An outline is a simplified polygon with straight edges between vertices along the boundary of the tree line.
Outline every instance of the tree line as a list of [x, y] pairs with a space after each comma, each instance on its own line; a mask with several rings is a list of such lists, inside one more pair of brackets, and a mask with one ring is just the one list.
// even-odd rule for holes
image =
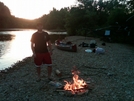
[[93, 36], [97, 36], [99, 37], [104, 35], [105, 30], [110, 30], [113, 40], [118, 41], [122, 41], [126, 42], [134, 40], [134, 30], [133, 32], [134, 24], [134, 1], [132, 0], [84, 0], [77, 0], [77, 5], [73, 5], [72, 7], [67, 7], [59, 9], [61, 10], [56, 10], [54, 7], [53, 9], [49, 14], [45, 14], [39, 18], [34, 20], [30, 20], [22, 19], [12, 16], [10, 12], [10, 8], [6, 7], [1, 1], [0, 4], [0, 28], [35, 28], [35, 26], [38, 22], [42, 22], [44, 24], [44, 28], [47, 30], [52, 30], [63, 31], [61, 30], [67, 31], [68, 35], [78, 35]]

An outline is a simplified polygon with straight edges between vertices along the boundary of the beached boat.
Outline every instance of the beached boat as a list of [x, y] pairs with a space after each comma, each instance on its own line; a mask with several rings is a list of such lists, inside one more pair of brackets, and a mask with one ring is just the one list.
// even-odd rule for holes
[[77, 52], [77, 45], [72, 43], [73, 42], [65, 42], [67, 43], [63, 42], [59, 42], [56, 40], [55, 42], [55, 46], [59, 49], [61, 50], [73, 52]]

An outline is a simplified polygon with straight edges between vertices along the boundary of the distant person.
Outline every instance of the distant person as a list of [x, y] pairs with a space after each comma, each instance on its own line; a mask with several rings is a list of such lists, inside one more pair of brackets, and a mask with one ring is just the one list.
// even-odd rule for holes
[[[47, 65], [48, 77], [49, 80], [52, 80], [51, 76], [52, 70], [52, 59], [51, 61], [52, 49], [51, 44], [50, 37], [47, 32], [43, 31], [43, 25], [40, 23], [38, 23], [37, 26], [37, 32], [33, 33], [32, 37], [31, 38], [31, 48], [33, 53], [34, 61], [35, 64], [37, 68], [36, 67], [37, 71], [38, 77], [37, 81], [40, 81], [41, 79], [41, 67], [44, 63], [45, 64]], [[47, 47], [48, 44], [48, 48]], [[47, 49], [49, 48], [49, 50]]]

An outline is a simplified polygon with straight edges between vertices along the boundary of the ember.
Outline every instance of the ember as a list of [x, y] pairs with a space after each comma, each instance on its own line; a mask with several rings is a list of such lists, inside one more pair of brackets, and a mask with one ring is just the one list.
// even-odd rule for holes
[[64, 90], [70, 91], [72, 94], [82, 94], [88, 92], [88, 86], [86, 82], [82, 79], [79, 79], [78, 73], [79, 74], [80, 73], [75, 67], [72, 71], [73, 77], [73, 81], [71, 82], [63, 81], [66, 82], [65, 87], [64, 85]]

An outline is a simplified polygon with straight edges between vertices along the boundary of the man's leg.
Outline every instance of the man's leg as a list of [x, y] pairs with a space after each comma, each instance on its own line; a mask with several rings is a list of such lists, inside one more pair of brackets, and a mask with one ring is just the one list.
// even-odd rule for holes
[[51, 78], [52, 68], [52, 66], [48, 66], [47, 68], [48, 72], [48, 78]]
[[52, 72], [52, 62], [51, 58], [50, 53], [45, 53], [44, 55], [45, 59], [44, 57], [44, 63], [47, 64], [48, 77], [49, 80], [52, 80], [51, 76]]
[[41, 78], [40, 74], [41, 76], [41, 67], [37, 67], [37, 72], [38, 78], [39, 80]]
[[41, 81], [41, 67], [37, 67], [36, 69], [38, 78], [36, 81], [38, 82]]
[[41, 68], [42, 60], [41, 62], [42, 56], [42, 54], [36, 53], [36, 57], [34, 57], [34, 62], [36, 66], [36, 70], [38, 78], [36, 81], [39, 82], [41, 79]]

